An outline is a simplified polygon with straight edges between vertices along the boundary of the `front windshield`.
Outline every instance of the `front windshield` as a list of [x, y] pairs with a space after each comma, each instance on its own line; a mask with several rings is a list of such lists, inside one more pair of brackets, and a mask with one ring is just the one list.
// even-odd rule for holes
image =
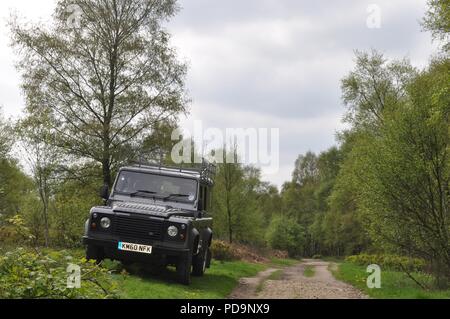
[[131, 195], [133, 196], [168, 199], [176, 201], [186, 201], [191, 202], [196, 199], [197, 187], [197, 181], [193, 179], [152, 174], [148, 173], [127, 171], [122, 171], [119, 176], [115, 188], [115, 192], [121, 194]]

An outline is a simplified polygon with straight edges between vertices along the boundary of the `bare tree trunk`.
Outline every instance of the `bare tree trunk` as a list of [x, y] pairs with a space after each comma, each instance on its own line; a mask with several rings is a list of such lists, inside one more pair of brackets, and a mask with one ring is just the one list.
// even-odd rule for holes
[[48, 212], [48, 205], [46, 204], [44, 204], [43, 214], [44, 216], [44, 233], [45, 247], [48, 247], [49, 245], [49, 229]]
[[112, 185], [111, 169], [109, 159], [106, 159], [102, 161], [102, 165], [103, 179], [104, 185], [108, 185], [111, 189]]
[[227, 207], [228, 205], [227, 209], [228, 219], [229, 237], [229, 241], [231, 244], [233, 240], [232, 237], [233, 232], [232, 231], [231, 212], [230, 210], [228, 200], [227, 203]]
[[48, 198], [47, 183], [45, 173], [42, 172], [42, 168], [38, 166], [38, 179], [39, 193], [41, 201], [43, 205], [43, 209], [44, 229], [44, 235], [45, 247], [49, 247], [49, 232], [48, 211]]

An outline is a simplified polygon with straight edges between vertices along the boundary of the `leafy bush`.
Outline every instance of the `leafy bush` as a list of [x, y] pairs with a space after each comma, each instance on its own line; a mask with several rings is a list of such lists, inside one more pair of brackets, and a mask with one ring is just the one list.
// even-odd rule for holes
[[69, 248], [80, 247], [82, 243], [81, 238], [83, 234], [85, 222], [88, 217], [91, 207], [100, 204], [98, 195], [97, 188], [103, 182], [92, 179], [84, 182], [69, 180], [60, 185], [54, 199], [54, 204], [52, 208], [50, 221], [52, 242], [60, 247], [65, 247]]
[[211, 245], [211, 249], [212, 257], [217, 260], [225, 261], [229, 261], [238, 259], [238, 257], [234, 254], [232, 246], [224, 241], [214, 240]]
[[371, 264], [376, 264], [385, 269], [390, 270], [402, 271], [405, 270], [412, 272], [413, 271], [424, 271], [427, 264], [426, 264], [425, 260], [417, 258], [412, 258], [403, 256], [389, 255], [379, 255], [359, 254], [361, 255], [347, 256], [346, 261], [356, 264], [360, 265], [367, 266]]
[[[4, 298], [9, 299], [23, 298], [68, 299], [84, 299], [117, 298], [116, 284], [112, 279], [108, 270], [92, 262], [87, 262], [85, 258], [77, 259], [71, 256], [64, 251], [58, 252], [52, 251], [44, 254], [36, 250], [32, 250], [20, 248], [7, 252], [0, 258], [0, 299]], [[69, 274], [66, 269], [70, 264], [79, 265], [81, 270], [81, 288], [68, 288], [67, 282]]]
[[300, 256], [303, 251], [305, 240], [304, 236], [305, 232], [301, 225], [298, 224], [295, 220], [291, 220], [284, 218], [274, 218], [271, 222], [269, 226], [266, 239], [269, 244], [271, 248], [275, 249], [284, 250], [288, 251], [289, 256], [292, 257]]
[[321, 259], [322, 257], [322, 255], [318, 254], [315, 255], [314, 254], [312, 258], [315, 259]]
[[[111, 271], [106, 268], [96, 264], [92, 261], [88, 262], [85, 258], [76, 258], [70, 255], [65, 251], [57, 251], [49, 250], [41, 251], [37, 248], [15, 248], [0, 255], [0, 299], [5, 298], [10, 299], [21, 298], [72, 299], [113, 298], [117, 297], [116, 284], [110, 275]], [[16, 237], [29, 244], [35, 243], [35, 237], [27, 226], [21, 216], [17, 215], [8, 220], [10, 232]], [[71, 274], [67, 271], [69, 265], [80, 266], [81, 288], [68, 288], [68, 279]]]
[[19, 235], [18, 235], [13, 227], [9, 225], [3, 225], [5, 226], [0, 226], [0, 241], [2, 245], [21, 244], [19, 243], [23, 242], [23, 238]]

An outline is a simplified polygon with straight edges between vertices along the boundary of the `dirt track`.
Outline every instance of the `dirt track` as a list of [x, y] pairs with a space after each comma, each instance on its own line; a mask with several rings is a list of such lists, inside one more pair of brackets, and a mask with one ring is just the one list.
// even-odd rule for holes
[[[331, 263], [317, 260], [305, 259], [297, 265], [282, 269], [284, 274], [277, 280], [270, 280], [266, 279], [278, 268], [271, 268], [259, 273], [256, 277], [248, 278], [242, 278], [238, 287], [234, 290], [230, 296], [231, 299], [362, 299], [368, 297], [352, 286], [335, 279], [328, 269]], [[305, 277], [303, 274], [305, 266], [314, 266], [315, 273], [313, 277]], [[257, 289], [262, 285], [262, 289]], [[331, 264], [331, 267], [335, 266]]]

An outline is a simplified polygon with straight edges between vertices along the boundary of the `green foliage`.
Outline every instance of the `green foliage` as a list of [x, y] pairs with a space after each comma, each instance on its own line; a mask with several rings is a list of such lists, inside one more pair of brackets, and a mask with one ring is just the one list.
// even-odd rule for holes
[[359, 155], [359, 162], [355, 170], [358, 176], [359, 202], [370, 235], [378, 245], [391, 248], [406, 254], [414, 254], [431, 261], [436, 279], [444, 285], [450, 278], [450, 243], [448, 234], [450, 233], [450, 205], [449, 198], [450, 168], [449, 164], [450, 148], [449, 113], [450, 97], [448, 83], [450, 83], [449, 60], [434, 61], [430, 69], [421, 73], [406, 89], [409, 99], [397, 105], [397, 109], [386, 114], [384, 124], [376, 135], [369, 136], [355, 150]]
[[382, 124], [385, 112], [394, 109], [399, 101], [403, 98], [405, 91], [405, 87], [415, 75], [415, 71], [411, 66], [407, 60], [388, 62], [382, 54], [374, 50], [370, 53], [356, 51], [356, 65], [354, 70], [342, 80], [341, 86], [344, 104], [349, 108], [345, 120], [353, 125], [353, 129], [368, 129], [373, 130], [377, 128]]
[[379, 265], [383, 269], [390, 270], [403, 271], [405, 270], [410, 272], [425, 271], [427, 264], [425, 260], [417, 258], [413, 258], [409, 257], [392, 255], [386, 254], [373, 255], [365, 254], [360, 254], [346, 257], [345, 261], [349, 262], [364, 266], [375, 264]]
[[10, 125], [3, 117], [2, 109], [0, 106], [0, 159], [6, 158], [8, 154], [10, 151], [12, 142]]
[[426, 15], [423, 21], [423, 25], [425, 29], [431, 31], [434, 37], [443, 41], [444, 41], [444, 50], [450, 50], [449, 44], [450, 24], [450, 0], [428, 0], [428, 5], [429, 7]]
[[[230, 242], [236, 241], [257, 246], [264, 246], [263, 228], [267, 222], [263, 217], [264, 211], [260, 209], [259, 201], [266, 196], [277, 197], [270, 185], [261, 183], [260, 171], [252, 167], [246, 167], [238, 163], [225, 163], [219, 164], [212, 197], [213, 202], [213, 206], [215, 233], [219, 238], [226, 239]], [[230, 153], [235, 155], [237, 161], [237, 156], [233, 150], [227, 150], [224, 154], [224, 160]], [[267, 196], [267, 192], [273, 193]], [[264, 214], [268, 214], [266, 210]]]
[[[146, 153], [151, 153], [154, 148], [166, 148], [165, 142], [160, 144], [158, 139], [153, 139], [154, 145], [148, 136], [153, 134], [153, 130], [174, 121], [179, 113], [186, 111], [187, 100], [184, 88], [184, 80], [187, 67], [178, 61], [175, 51], [170, 46], [170, 36], [162, 25], [176, 13], [176, 1], [130, 0], [105, 1], [62, 0], [57, 2], [50, 27], [11, 21], [12, 43], [20, 54], [18, 66], [23, 78], [22, 88], [26, 97], [26, 119], [37, 123], [46, 115], [49, 130], [54, 138], [50, 141], [62, 154], [73, 156], [77, 159], [94, 161], [102, 165], [103, 182], [111, 186], [113, 166], [138, 157], [144, 143]], [[76, 5], [83, 13], [80, 17], [78, 28], [67, 27], [69, 5]]]
[[51, 217], [50, 221], [52, 226], [51, 237], [57, 245], [64, 247], [74, 247], [81, 246], [81, 238], [84, 232], [84, 226], [89, 214], [91, 207], [101, 204], [101, 200], [98, 196], [98, 185], [102, 185], [101, 178], [91, 178], [86, 181], [68, 180], [60, 185], [55, 195], [53, 204], [51, 208]]
[[297, 159], [295, 163], [295, 168], [293, 174], [293, 182], [299, 185], [304, 185], [308, 183], [314, 183], [318, 178], [319, 172], [318, 167], [318, 162], [316, 154], [311, 152], [307, 152], [304, 156], [300, 155]]
[[[97, 265], [92, 261], [88, 261], [78, 253], [72, 254], [64, 250], [56, 251], [47, 249], [43, 251], [37, 248], [21, 248], [7, 249], [0, 257], [0, 298], [13, 299], [17, 298], [42, 299], [68, 299], [117, 298], [117, 285], [111, 277], [111, 271], [107, 268]], [[16, 244], [21, 243], [26, 247], [32, 246], [36, 239], [20, 214], [9, 219], [9, 229], [15, 238], [21, 238]], [[69, 266], [79, 266], [80, 272], [81, 288], [68, 288], [68, 276], [74, 273], [69, 272]]]
[[276, 257], [272, 257], [271, 256], [270, 261], [271, 266], [278, 267], [286, 267], [293, 266], [299, 263], [300, 259], [279, 258]]
[[[368, 289], [366, 282], [368, 274], [366, 271], [366, 266], [362, 266], [348, 262], [340, 263], [337, 271], [333, 271], [333, 274], [337, 279], [342, 280], [358, 288], [363, 291], [372, 298], [389, 299], [450, 299], [450, 290], [440, 290], [440, 291], [433, 289], [425, 290], [421, 288], [403, 272], [396, 271], [382, 270], [381, 277], [381, 289]], [[411, 275], [417, 280], [428, 287], [433, 287], [433, 277], [423, 273], [412, 273]]]
[[308, 266], [305, 266], [303, 274], [306, 277], [314, 277], [315, 273], [315, 267], [310, 265], [306, 265]]
[[[111, 280], [110, 273], [105, 269], [92, 262], [87, 262], [84, 258], [78, 259], [73, 257], [64, 251], [56, 252], [43, 253], [22, 248], [17, 248], [0, 256], [0, 294], [0, 298], [6, 298], [10, 299], [19, 298], [27, 298], [31, 299], [40, 298], [56, 299], [95, 298], [112, 298], [116, 297], [116, 284]], [[66, 268], [71, 264], [77, 265], [81, 267], [81, 288], [77, 289], [72, 289], [67, 287], [67, 279], [69, 274]]]
[[343, 217], [330, 207], [330, 198], [335, 189], [335, 184], [338, 177], [345, 152], [333, 146], [328, 150], [318, 155], [310, 153], [304, 156], [299, 156], [294, 174], [294, 182], [285, 184], [282, 192], [283, 208], [283, 214], [295, 220], [301, 227], [304, 239], [299, 243], [302, 256], [311, 256], [315, 254], [327, 254], [340, 255], [348, 251], [352, 252], [357, 249], [359, 241], [354, 240], [358, 235], [359, 228], [354, 227], [353, 219]]
[[[29, 196], [33, 196], [33, 184], [30, 178], [25, 175], [15, 160], [10, 159], [0, 158], [0, 215], [4, 215], [5, 217], [9, 217], [23, 210], [24, 208], [24, 203]], [[1, 226], [1, 219], [0, 224]]]
[[305, 233], [302, 227], [294, 220], [285, 218], [275, 217], [272, 221], [267, 231], [266, 239], [272, 249], [278, 249], [288, 251], [290, 257], [300, 256], [303, 252], [303, 246], [305, 242]]
[[255, 292], [258, 293], [262, 292], [268, 280], [281, 280], [283, 276], [284, 273], [283, 270], [279, 269], [274, 271], [266, 278], [265, 278], [259, 282], [255, 289]]
[[145, 299], [208, 299], [227, 298], [238, 283], [239, 279], [243, 277], [252, 277], [267, 267], [266, 265], [238, 261], [226, 262], [213, 260], [210, 268], [203, 277], [193, 277], [191, 286], [187, 286], [176, 283], [176, 277], [174, 271], [170, 269], [155, 276], [144, 272], [141, 275], [124, 277], [119, 275], [114, 275], [121, 287], [120, 298]]

